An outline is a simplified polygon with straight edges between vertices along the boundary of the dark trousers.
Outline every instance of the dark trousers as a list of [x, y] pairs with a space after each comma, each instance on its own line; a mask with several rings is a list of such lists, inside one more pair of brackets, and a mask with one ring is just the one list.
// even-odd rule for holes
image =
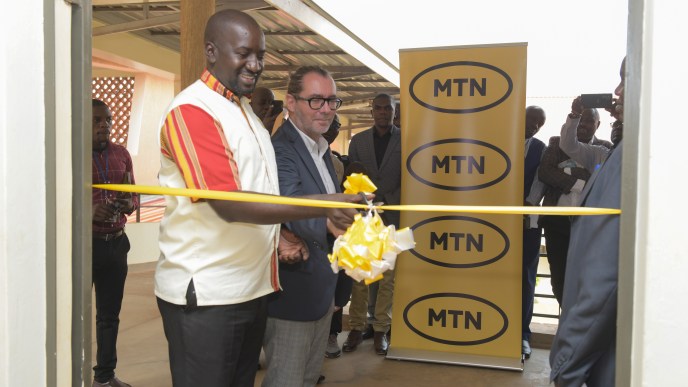
[[130, 244], [127, 236], [124, 234], [118, 238], [109, 241], [93, 238], [92, 251], [92, 283], [95, 288], [96, 306], [96, 339], [97, 343], [96, 364], [94, 368], [94, 379], [103, 384], [113, 378], [117, 362], [116, 346], [119, 324], [119, 315], [122, 303], [125, 282], [128, 270], [127, 261], [127, 254], [130, 248]]
[[547, 256], [550, 268], [551, 276], [551, 282], [553, 293], [560, 306], [562, 304], [566, 263], [570, 237], [570, 231], [571, 227], [570, 218], [566, 216], [549, 216], [543, 220], [544, 233], [546, 242]]
[[341, 333], [342, 329], [343, 307], [350, 301], [352, 289], [353, 281], [343, 270], [338, 273], [337, 285], [336, 283], [334, 299], [334, 305], [341, 308], [333, 313], [331, 321], [330, 334], [336, 334]]
[[539, 261], [539, 251], [541, 243], [541, 235], [542, 231], [539, 227], [535, 229], [524, 229], [523, 234], [523, 260], [522, 283], [522, 338], [530, 341], [531, 331], [529, 326], [532, 319], [537, 269]]
[[227, 305], [188, 307], [169, 303], [159, 298], [157, 300], [163, 321], [164, 331], [168, 342], [171, 373], [174, 387], [208, 387], [253, 386], [266, 325], [267, 313], [267, 296], [243, 303]]

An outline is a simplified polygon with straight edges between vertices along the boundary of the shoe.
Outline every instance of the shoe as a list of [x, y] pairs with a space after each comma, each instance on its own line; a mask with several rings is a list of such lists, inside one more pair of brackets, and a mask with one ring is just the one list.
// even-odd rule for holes
[[387, 337], [386, 332], [374, 332], [374, 344], [375, 352], [379, 355], [386, 355], [388, 350], [389, 344]]
[[92, 387], [132, 387], [131, 385], [120, 380], [116, 377], [111, 378], [108, 382], [104, 383], [97, 382], [95, 379], [93, 380]]
[[341, 350], [338, 344], [337, 339], [337, 334], [330, 334], [328, 338], [328, 341], [325, 354], [325, 357], [330, 359], [335, 358], [341, 356]]
[[353, 352], [362, 341], [362, 332], [358, 330], [351, 330], [343, 346], [343, 352]]
[[529, 359], [531, 355], [532, 352], [529, 341], [525, 339], [523, 339], [522, 342], [522, 354], [524, 355], [525, 359]]
[[375, 333], [372, 326], [370, 325], [368, 325], [365, 330], [362, 334], [362, 339], [365, 340], [373, 338]]

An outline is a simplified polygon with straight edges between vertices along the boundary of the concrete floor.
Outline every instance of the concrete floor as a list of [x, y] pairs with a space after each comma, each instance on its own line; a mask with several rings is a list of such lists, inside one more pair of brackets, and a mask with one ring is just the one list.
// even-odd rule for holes
[[[504, 371], [480, 368], [393, 360], [389, 360], [375, 354], [372, 347], [372, 340], [366, 340], [354, 353], [347, 353], [336, 359], [325, 359], [322, 373], [327, 377], [323, 385], [356, 386], [459, 386], [484, 387], [549, 386], [549, 368], [548, 361], [549, 350], [534, 349], [531, 357], [525, 364], [525, 372]], [[118, 377], [136, 387], [167, 387], [171, 386], [166, 340], [163, 333], [162, 324], [153, 293], [153, 278], [154, 264], [131, 265], [125, 290], [118, 345]], [[263, 376], [263, 371], [259, 371], [256, 380], [256, 386], [260, 386]], [[339, 335], [340, 345], [345, 340], [347, 331]], [[95, 357], [95, 337], [93, 343], [93, 357]]]

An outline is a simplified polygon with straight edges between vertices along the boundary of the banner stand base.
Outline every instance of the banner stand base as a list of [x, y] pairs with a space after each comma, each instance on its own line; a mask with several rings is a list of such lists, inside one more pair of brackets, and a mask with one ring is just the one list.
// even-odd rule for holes
[[485, 356], [454, 353], [401, 348], [394, 348], [390, 347], [386, 358], [389, 359], [428, 362], [444, 364], [462, 365], [516, 371], [524, 371], [524, 361], [522, 357], [516, 358], [512, 358]]

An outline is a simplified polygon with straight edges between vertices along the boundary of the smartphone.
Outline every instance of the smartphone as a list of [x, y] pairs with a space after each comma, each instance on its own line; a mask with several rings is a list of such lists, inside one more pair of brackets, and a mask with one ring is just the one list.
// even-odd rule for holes
[[283, 106], [284, 104], [282, 100], [276, 100], [273, 102], [273, 106], [270, 114], [271, 116], [275, 116], [283, 111]]
[[611, 93], [604, 93], [600, 94], [581, 94], [581, 101], [584, 108], [611, 108], [613, 103], [613, 97]]

